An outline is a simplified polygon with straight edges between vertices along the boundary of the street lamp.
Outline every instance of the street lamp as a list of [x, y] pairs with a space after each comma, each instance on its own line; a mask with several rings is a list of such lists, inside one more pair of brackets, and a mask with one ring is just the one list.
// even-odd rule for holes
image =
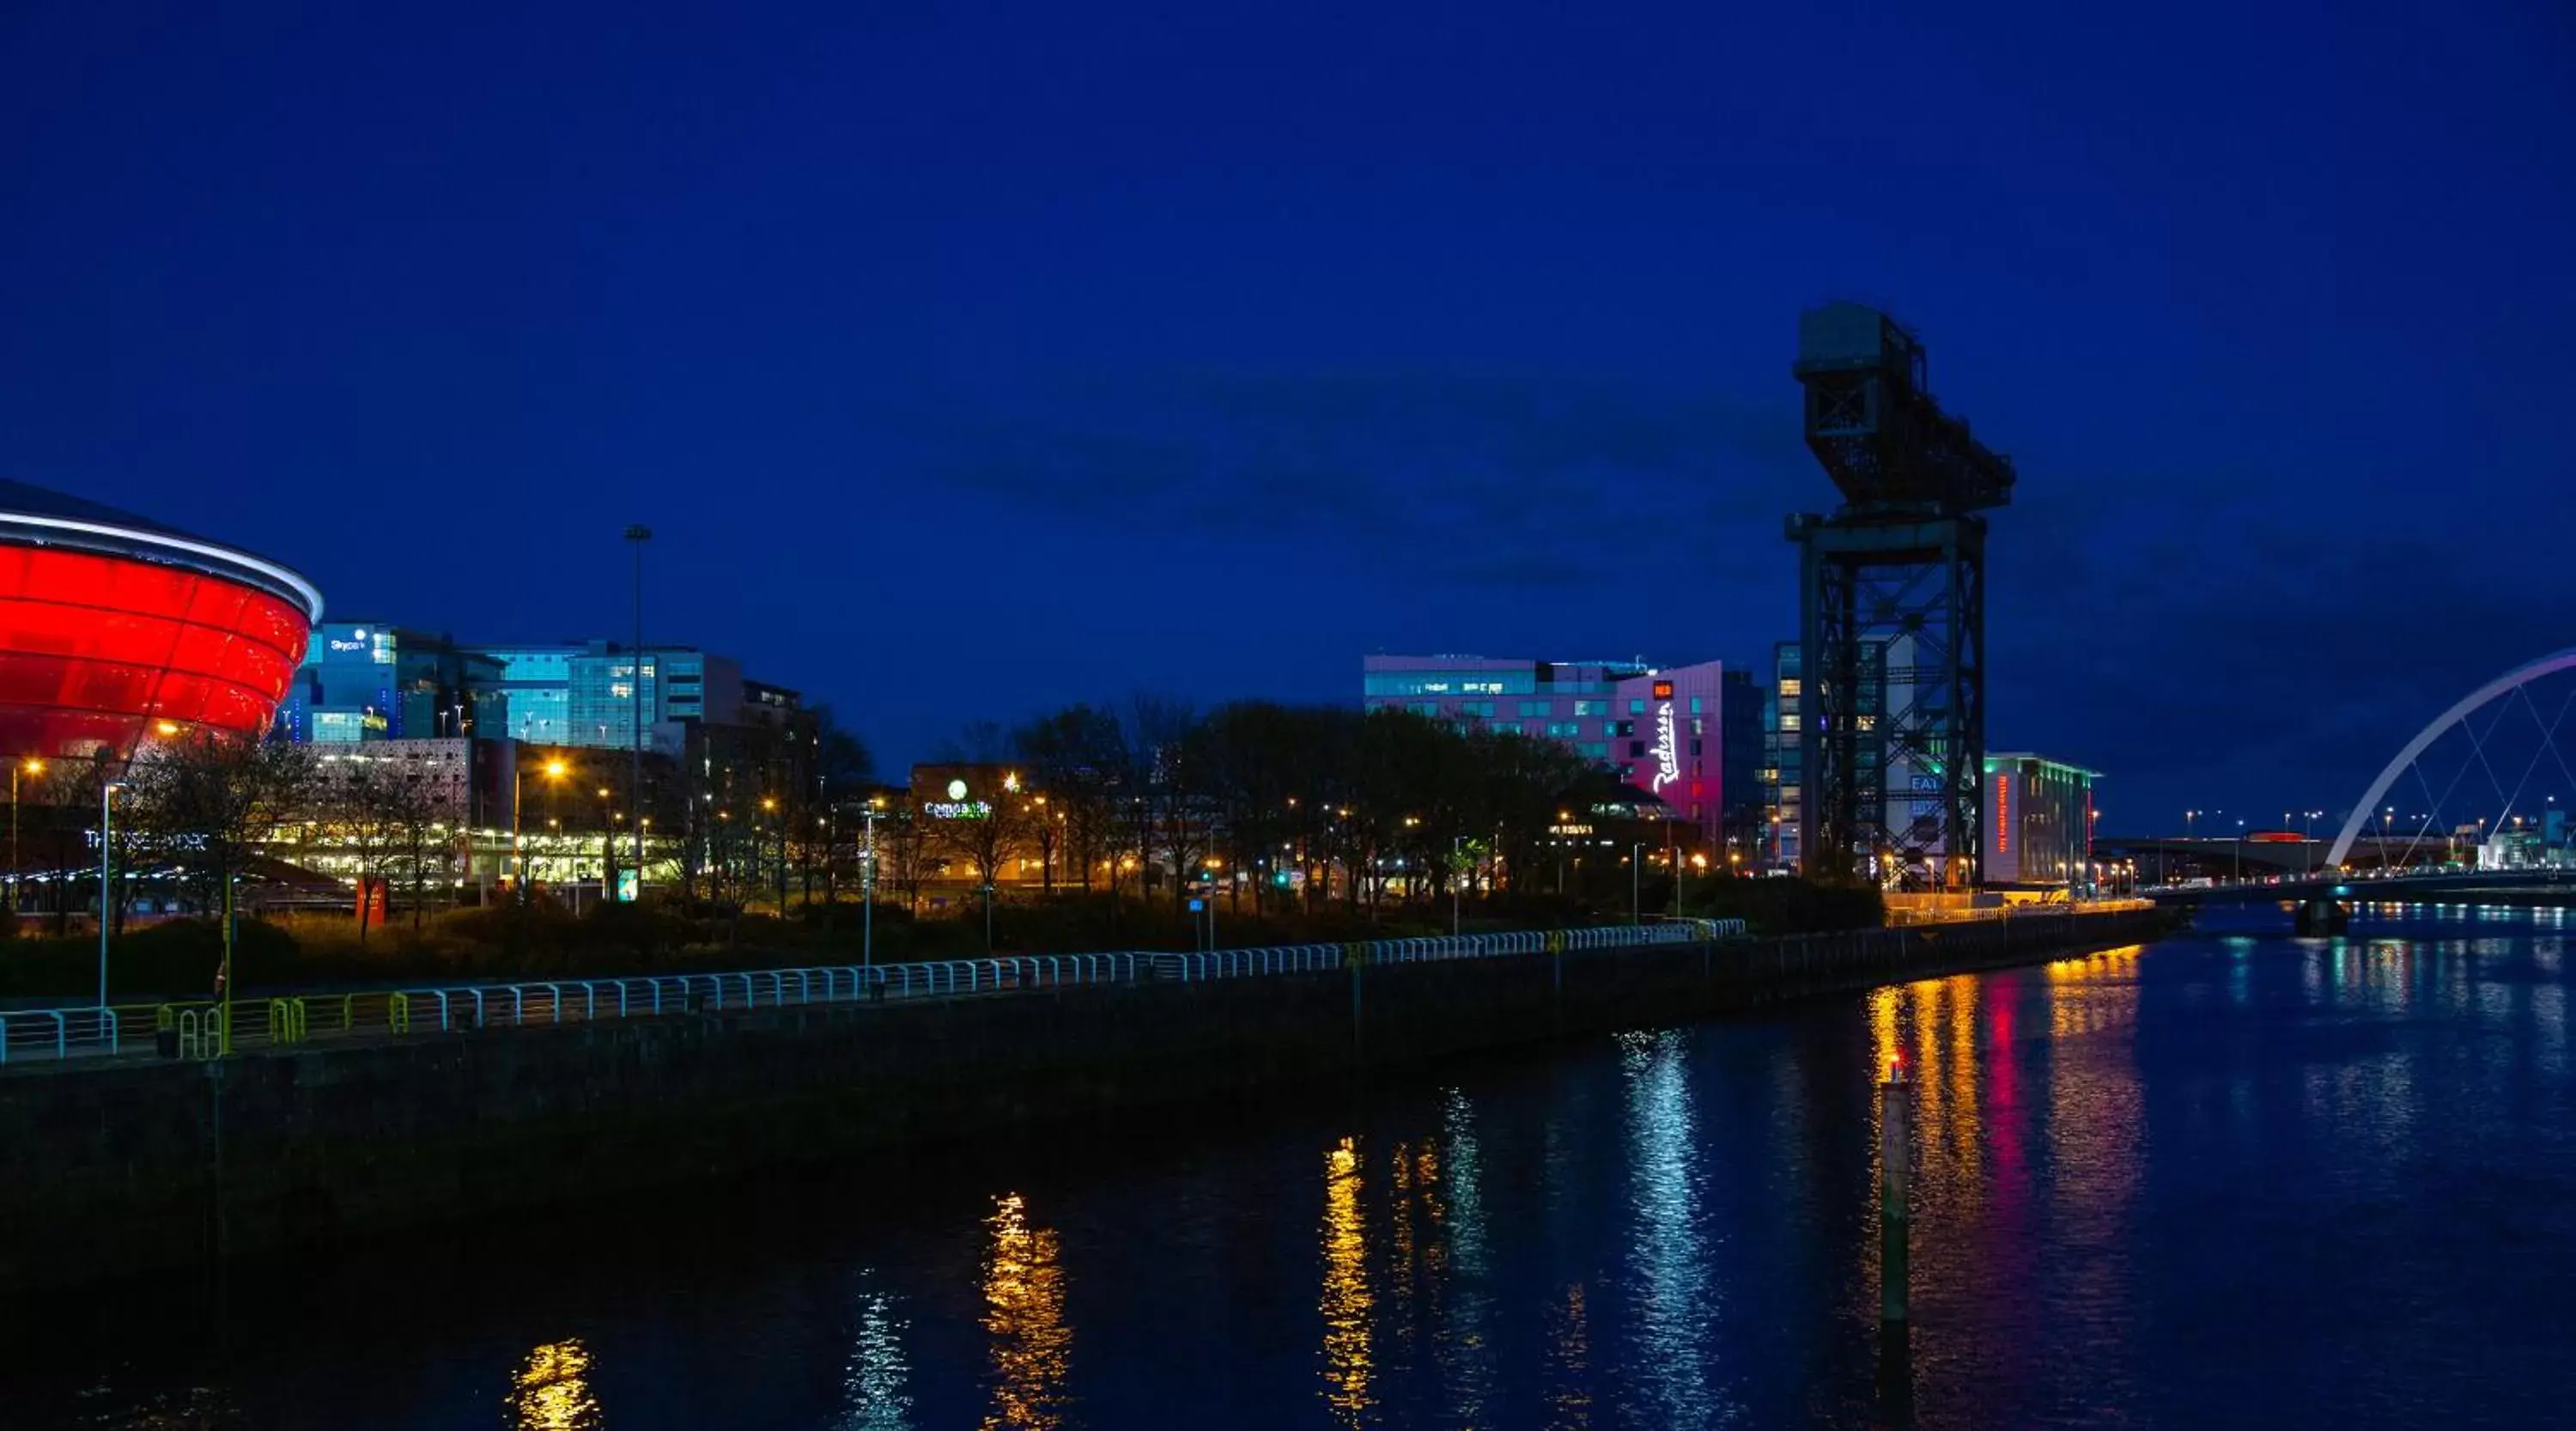
[[1632, 869], [1632, 925], [1642, 926], [1641, 882], [1642, 842], [1632, 843], [1631, 865]]
[[863, 968], [872, 967], [872, 917], [877, 871], [877, 849], [874, 836], [874, 826], [878, 811], [883, 806], [884, 796], [872, 796], [864, 811], [866, 845], [863, 870]]
[[1450, 872], [1452, 887], [1452, 933], [1454, 938], [1460, 934], [1461, 925], [1460, 902], [1463, 879], [1463, 835], [1453, 836], [1453, 849]]
[[21, 871], [19, 839], [20, 772], [32, 775], [41, 775], [45, 767], [41, 759], [31, 757], [12, 765], [10, 789], [10, 871], [8, 883], [8, 910], [11, 920], [10, 935], [16, 934], [16, 921], [21, 909]]
[[108, 1004], [108, 969], [109, 935], [112, 908], [110, 890], [112, 840], [111, 811], [112, 797], [115, 792], [129, 788], [124, 782], [108, 781], [102, 783], [100, 809], [100, 874], [98, 1004], [102, 1012]]
[[[518, 865], [517, 878], [519, 903], [528, 903], [529, 860], [522, 828], [522, 763], [513, 759], [512, 831], [514, 852]], [[565, 777], [568, 768], [563, 760], [556, 758], [547, 761], [542, 771], [550, 786]]]
[[[634, 574], [633, 593], [635, 646], [632, 667], [633, 745], [628, 806], [641, 812], [641, 761], [643, 749], [644, 663], [642, 611], [642, 562], [644, 546], [653, 536], [650, 528], [639, 525], [628, 525], [624, 531], [624, 538], [634, 549]], [[633, 855], [636, 872], [636, 889], [639, 903], [642, 895], [643, 833], [640, 822], [635, 829]]]
[[2246, 821], [2240, 817], [2237, 821], [2237, 829], [2232, 841], [2233, 875], [2232, 882], [2242, 884], [2242, 865], [2244, 836]]

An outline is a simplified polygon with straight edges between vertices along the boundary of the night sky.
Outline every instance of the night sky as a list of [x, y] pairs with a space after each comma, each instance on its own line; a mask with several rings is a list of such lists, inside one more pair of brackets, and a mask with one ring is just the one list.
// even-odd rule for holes
[[1991, 741], [2102, 766], [2105, 831], [2178, 827], [2183, 806], [2338, 808], [2433, 710], [2518, 659], [2576, 643], [2566, 562], [2576, 351], [2576, 13], [2564, 4], [2024, 6], [1170, 5], [461, 7], [14, 5], [0, 19], [0, 471], [265, 550], [312, 574], [338, 614], [492, 639], [614, 635], [627, 627], [625, 523], [653, 525], [647, 634], [714, 648], [832, 705], [896, 766], [968, 722], [1151, 688], [1199, 699], [1353, 700], [1367, 651], [1761, 662], [1794, 629], [1796, 565], [1780, 519], [1835, 500], [1800, 441], [1792, 355], [1799, 309], [1838, 296], [1888, 307], [1923, 334], [1937, 394], [2019, 464], [2019, 498], [1993, 520]]

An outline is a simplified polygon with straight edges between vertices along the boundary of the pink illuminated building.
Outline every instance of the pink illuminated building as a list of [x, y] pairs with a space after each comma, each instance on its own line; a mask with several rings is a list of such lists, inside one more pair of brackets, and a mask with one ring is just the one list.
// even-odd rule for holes
[[[1365, 656], [1363, 701], [1367, 709], [1391, 708], [1556, 741], [1604, 765], [1633, 786], [1664, 801], [1675, 817], [1698, 827], [1710, 849], [1723, 845], [1727, 804], [1724, 698], [1730, 684], [1752, 707], [1754, 741], [1758, 745], [1758, 694], [1742, 678], [1730, 683], [1720, 661], [1670, 667], [1595, 661], [1558, 662], [1455, 656]], [[1733, 792], [1737, 800], [1759, 804], [1760, 792], [1750, 788]]]

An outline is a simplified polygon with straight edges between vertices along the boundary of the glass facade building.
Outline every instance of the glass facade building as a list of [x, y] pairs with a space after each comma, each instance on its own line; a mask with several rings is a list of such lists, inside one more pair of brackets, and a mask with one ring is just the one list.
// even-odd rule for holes
[[254, 735], [266, 729], [322, 613], [321, 595], [303, 578], [276, 563], [85, 501], [21, 484], [0, 482], [0, 745], [13, 757], [129, 756], [139, 743], [196, 726]]
[[536, 744], [623, 748], [634, 742], [637, 705], [641, 701], [647, 749], [675, 756], [685, 747], [687, 728], [698, 723], [733, 724], [741, 719], [745, 685], [737, 662], [688, 647], [646, 647], [639, 662], [632, 649], [600, 640], [581, 644], [482, 646], [471, 649], [493, 665], [492, 685], [507, 701], [506, 732], [511, 738]]
[[495, 688], [498, 665], [459, 648], [448, 639], [375, 623], [335, 622], [319, 627], [278, 713], [278, 725], [290, 740], [335, 746], [366, 741], [458, 738], [501, 726], [507, 701]]

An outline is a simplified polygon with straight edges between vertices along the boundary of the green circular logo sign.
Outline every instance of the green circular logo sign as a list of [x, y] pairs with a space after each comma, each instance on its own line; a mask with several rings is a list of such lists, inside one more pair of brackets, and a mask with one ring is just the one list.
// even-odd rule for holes
[[964, 779], [952, 779], [947, 786], [947, 795], [952, 800], [963, 800], [968, 792], [968, 787]]

